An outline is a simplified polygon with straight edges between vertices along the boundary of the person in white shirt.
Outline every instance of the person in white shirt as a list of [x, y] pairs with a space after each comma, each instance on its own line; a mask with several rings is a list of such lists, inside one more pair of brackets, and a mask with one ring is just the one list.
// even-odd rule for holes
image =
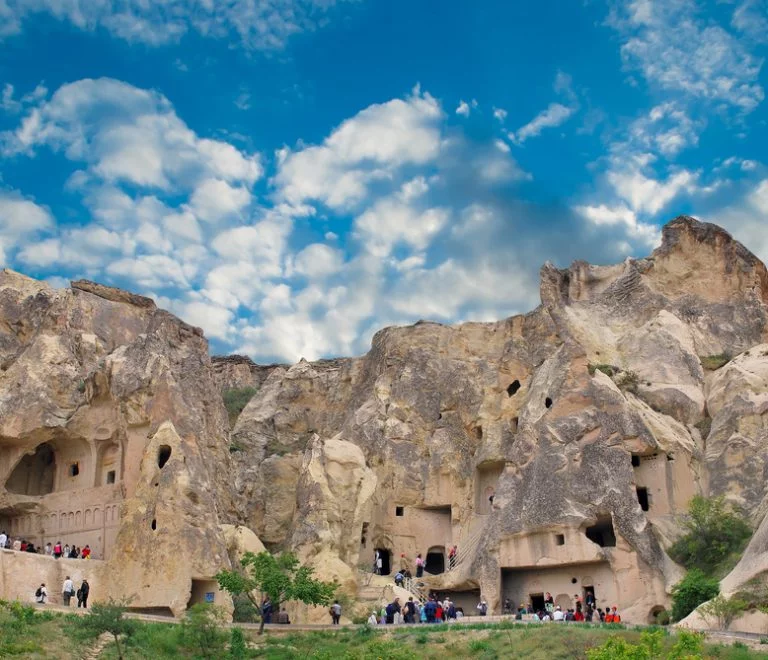
[[62, 587], [63, 602], [65, 606], [70, 606], [70, 600], [75, 593], [74, 584], [69, 575], [67, 575]]
[[44, 551], [45, 555], [49, 556], [52, 555], [52, 546], [50, 542], [45, 545]]
[[42, 604], [46, 603], [48, 595], [47, 590], [44, 583], [41, 583], [40, 587], [36, 591], [35, 596], [36, 602]]
[[4, 549], [6, 545], [8, 538], [7, 533], [3, 530], [1, 534], [0, 532], [0, 549]]
[[374, 611], [368, 619], [367, 623], [372, 626], [378, 625], [378, 620], [377, 613]]
[[557, 606], [553, 614], [553, 620], [556, 621], [563, 621], [564, 619], [564, 614], [560, 606]]

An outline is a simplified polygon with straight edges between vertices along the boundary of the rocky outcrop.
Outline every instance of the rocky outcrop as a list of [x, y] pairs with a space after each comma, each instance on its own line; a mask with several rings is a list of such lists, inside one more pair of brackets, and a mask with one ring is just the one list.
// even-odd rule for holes
[[[669, 600], [669, 590], [682, 573], [663, 550], [680, 534], [679, 519], [693, 494], [723, 494], [744, 507], [762, 531], [766, 512], [764, 411], [768, 353], [768, 273], [761, 262], [720, 228], [681, 216], [664, 227], [662, 244], [651, 256], [608, 267], [577, 262], [565, 270], [546, 264], [541, 271], [541, 307], [498, 322], [449, 326], [428, 322], [380, 330], [366, 356], [262, 367], [241, 356], [208, 359], [206, 343], [197, 330], [128, 294], [88, 283], [61, 292], [8, 271], [0, 277], [0, 509], [0, 517], [48, 538], [53, 515], [64, 534], [72, 502], [93, 503], [119, 504], [121, 513], [98, 531], [116, 566], [111, 590], [134, 584], [139, 607], [169, 607], [176, 613], [203, 593], [214, 593], [211, 575], [240, 557], [245, 548], [290, 549], [352, 596], [360, 586], [359, 566], [369, 570], [377, 549], [390, 569], [413, 568], [417, 553], [427, 560], [425, 586], [446, 593], [471, 612], [481, 591], [495, 611], [505, 598], [525, 602], [548, 590], [563, 606], [573, 606], [573, 595], [593, 591], [601, 605], [619, 605], [626, 620], [643, 622]], [[766, 553], [759, 530], [728, 588], [764, 571]], [[258, 390], [229, 431], [220, 392], [247, 387]], [[75, 452], [83, 456], [84, 482], [69, 474]], [[183, 561], [162, 576], [152, 557]], [[51, 481], [29, 477], [49, 465], [53, 455], [56, 467]], [[172, 449], [165, 466], [159, 466], [161, 446]], [[448, 548], [459, 549], [454, 567], [447, 564]], [[324, 621], [325, 612], [294, 611]], [[144, 585], [160, 580], [158, 598]]]

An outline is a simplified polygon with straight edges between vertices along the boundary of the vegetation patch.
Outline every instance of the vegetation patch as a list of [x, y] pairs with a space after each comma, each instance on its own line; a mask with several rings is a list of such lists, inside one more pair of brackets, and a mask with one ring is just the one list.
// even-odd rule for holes
[[257, 392], [258, 390], [252, 387], [246, 387], [244, 388], [234, 388], [223, 390], [222, 395], [225, 407], [228, 413], [230, 428], [234, 428], [235, 422], [245, 407]]
[[710, 371], [715, 371], [719, 369], [729, 362], [732, 358], [726, 353], [720, 353], [720, 354], [704, 356], [699, 356], [700, 361], [704, 369]]

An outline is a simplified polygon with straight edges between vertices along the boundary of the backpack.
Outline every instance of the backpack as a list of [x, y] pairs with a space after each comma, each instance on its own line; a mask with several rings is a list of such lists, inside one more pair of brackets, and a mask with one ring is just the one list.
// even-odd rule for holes
[[42, 588], [40, 587], [38, 587], [35, 593], [35, 597], [40, 598], [42, 595]]

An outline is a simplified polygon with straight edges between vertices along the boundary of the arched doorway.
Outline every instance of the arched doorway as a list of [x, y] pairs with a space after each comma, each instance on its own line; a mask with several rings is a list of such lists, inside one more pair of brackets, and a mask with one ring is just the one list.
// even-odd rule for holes
[[378, 552], [382, 561], [381, 575], [390, 575], [391, 571], [391, 551], [387, 549], [383, 548], [376, 548], [374, 552]]
[[111, 443], [104, 446], [99, 449], [98, 467], [96, 472], [97, 486], [114, 484], [119, 481], [120, 473], [120, 449], [117, 443]]
[[7, 481], [5, 487], [9, 492], [17, 494], [37, 496], [50, 494], [54, 491], [56, 468], [56, 459], [53, 447], [47, 442], [37, 446], [34, 453], [27, 454], [20, 460]]
[[430, 574], [435, 575], [443, 573], [445, 570], [445, 546], [434, 546], [429, 549], [426, 556], [425, 567], [425, 571]]

